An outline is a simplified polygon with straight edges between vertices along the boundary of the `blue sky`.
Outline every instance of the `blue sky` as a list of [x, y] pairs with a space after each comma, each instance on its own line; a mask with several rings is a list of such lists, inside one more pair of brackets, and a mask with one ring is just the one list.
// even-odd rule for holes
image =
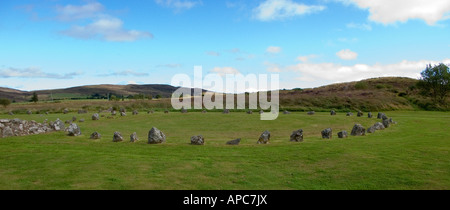
[[0, 86], [26, 90], [47, 89], [96, 84], [170, 84], [172, 76], [179, 73], [193, 75], [194, 65], [202, 65], [203, 73], [280, 74], [280, 88], [313, 87], [339, 82], [343, 82], [383, 76], [401, 76], [417, 78], [427, 63], [450, 63], [450, 0], [380, 0], [376, 1], [354, 0], [319, 0], [315, 1], [283, 0], [135, 0], [126, 1], [76, 0], [71, 1], [57, 0], [0, 0]]

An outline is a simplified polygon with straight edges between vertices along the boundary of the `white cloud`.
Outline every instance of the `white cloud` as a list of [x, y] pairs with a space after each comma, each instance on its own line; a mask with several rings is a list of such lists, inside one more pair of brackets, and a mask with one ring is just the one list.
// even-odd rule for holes
[[155, 0], [156, 4], [166, 7], [173, 8], [176, 10], [174, 11], [186, 10], [190, 9], [198, 5], [202, 5], [202, 1], [182, 0]]
[[361, 24], [353, 23], [349, 23], [345, 26], [348, 28], [353, 29], [358, 29], [367, 31], [371, 31], [372, 30], [372, 26], [369, 24]]
[[405, 22], [411, 19], [422, 19], [429, 25], [434, 25], [436, 22], [450, 18], [450, 0], [371, 0], [373, 1], [365, 0], [338, 0], [347, 4], [353, 4], [363, 9], [367, 9], [370, 13], [369, 19], [372, 21], [379, 22], [385, 24], [391, 24], [397, 22]]
[[221, 55], [219, 54], [221, 53], [213, 51], [209, 51], [205, 53], [210, 56], [216, 56], [216, 57]]
[[138, 72], [131, 70], [126, 70], [124, 71], [117, 71], [112, 73], [106, 74], [101, 74], [97, 76], [101, 76], [104, 77], [115, 76], [133, 76], [137, 77], [148, 76], [148, 73]]
[[75, 78], [73, 77], [83, 74], [79, 72], [74, 72], [63, 74], [64, 75], [59, 74], [49, 73], [43, 72], [40, 68], [34, 67], [30, 67], [28, 68], [21, 69], [15, 68], [8, 68], [0, 69], [0, 78], [41, 78], [62, 79], [70, 79]]
[[297, 3], [291, 0], [267, 0], [263, 2], [257, 7], [253, 11], [253, 17], [258, 20], [263, 21], [269, 21], [286, 19], [287, 18], [297, 16], [308, 14], [321, 11], [326, 8], [323, 6], [314, 6], [316, 5], [311, 6], [303, 4]]
[[266, 51], [268, 53], [276, 54], [281, 52], [282, 51], [281, 47], [271, 46], [267, 48]]
[[216, 73], [221, 76], [225, 76], [227, 74], [232, 74], [236, 75], [237, 74], [241, 74], [237, 69], [230, 67], [214, 67], [213, 70], [210, 71], [210, 73]]
[[314, 82], [318, 85], [323, 85], [328, 84], [331, 82], [347, 82], [360, 80], [370, 78], [390, 76], [397, 76], [414, 78], [416, 79], [420, 77], [420, 72], [425, 69], [427, 64], [450, 63], [450, 58], [442, 61], [430, 61], [426, 60], [416, 61], [409, 61], [405, 60], [398, 63], [385, 65], [381, 64], [370, 65], [364, 64], [357, 64], [350, 66], [344, 66], [339, 64], [329, 63], [321, 63], [317, 64], [309, 63], [302, 63], [287, 67], [286, 70], [301, 73], [301, 77], [295, 79], [306, 82]]
[[58, 14], [57, 19], [63, 21], [70, 21], [80, 19], [91, 18], [96, 17], [99, 13], [100, 12], [104, 10], [104, 9], [103, 5], [97, 2], [92, 2], [84, 5], [78, 6], [73, 5], [59, 6], [56, 7], [56, 11]]
[[310, 55], [303, 56], [299, 56], [298, 55], [297, 60], [302, 62], [304, 63], [309, 62], [310, 59], [313, 59], [317, 57], [317, 55], [312, 54]]
[[128, 42], [135, 41], [139, 39], [148, 38], [153, 38], [152, 34], [148, 32], [133, 30], [127, 30], [123, 28], [123, 21], [117, 18], [108, 16], [104, 16], [87, 25], [83, 26], [73, 26], [69, 29], [61, 32], [63, 34], [71, 37], [83, 39], [97, 39], [109, 41], [114, 42]]
[[348, 49], [343, 49], [345, 50], [342, 50], [336, 53], [336, 55], [340, 58], [344, 60], [352, 60], [356, 59], [358, 55], [357, 53], [352, 51]]
[[271, 63], [266, 61], [263, 63], [267, 68], [265, 69], [269, 72], [277, 73], [278, 72], [282, 72], [282, 68], [279, 64], [273, 63]]

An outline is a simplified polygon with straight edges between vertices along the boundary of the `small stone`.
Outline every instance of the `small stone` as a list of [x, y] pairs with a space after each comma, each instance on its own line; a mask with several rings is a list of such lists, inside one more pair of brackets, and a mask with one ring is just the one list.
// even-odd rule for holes
[[353, 116], [353, 113], [351, 112], [347, 112], [346, 116]]
[[367, 133], [374, 133], [377, 129], [376, 130], [375, 126], [372, 126], [367, 129]]
[[92, 115], [92, 120], [94, 120], [95, 121], [100, 119], [100, 117], [98, 113], [96, 113]]
[[331, 110], [330, 113], [330, 115], [333, 115], [331, 116], [336, 115], [336, 111], [335, 110]]
[[78, 128], [77, 124], [73, 123], [68, 127], [68, 135], [71, 136], [77, 136], [81, 135], [81, 131], [79, 127]]
[[137, 110], [133, 110], [132, 115], [138, 115], [138, 111]]
[[120, 115], [122, 116], [126, 116], [126, 112], [122, 112], [121, 110]]
[[306, 114], [310, 115], [314, 115], [315, 113], [315, 111], [310, 111]]
[[268, 144], [270, 140], [270, 132], [266, 130], [266, 131], [263, 132], [259, 138], [257, 143], [260, 144]]
[[354, 136], [364, 136], [365, 134], [365, 128], [360, 124], [355, 124], [351, 132], [351, 135]]
[[97, 132], [92, 133], [90, 137], [90, 139], [100, 139], [101, 138], [101, 134], [96, 131]]
[[117, 114], [115, 110], [112, 110], [111, 113], [112, 116], [115, 116]]
[[298, 129], [300, 130], [293, 131], [290, 137], [290, 141], [293, 142], [291, 141], [298, 142], [303, 142], [303, 131], [302, 129]]
[[231, 112], [227, 109], [224, 109], [223, 112], [223, 114], [229, 114]]
[[362, 117], [363, 116], [363, 112], [362, 111], [358, 111], [357, 116], [358, 117]]
[[240, 138], [226, 142], [227, 145], [239, 145], [239, 144], [241, 140], [241, 138]]
[[188, 113], [188, 112], [184, 107], [181, 109], [181, 113]]
[[339, 132], [338, 133], [338, 138], [347, 138], [348, 136], [348, 135], [347, 131], [341, 131]]
[[331, 139], [332, 137], [332, 129], [330, 128], [326, 128], [328, 129], [324, 129], [322, 132], [321, 130], [322, 138], [327, 139]]
[[32, 113], [29, 109], [27, 112], [28, 115], [31, 115]]
[[204, 139], [202, 135], [197, 135], [199, 136], [192, 136], [191, 139], [191, 144], [194, 145], [204, 145]]
[[135, 131], [134, 133], [130, 135], [130, 142], [137, 142], [139, 140], [137, 136], [137, 134]]
[[74, 122], [78, 121], [77, 120], [77, 119], [74, 115], [72, 118], [73, 123]]
[[385, 128], [386, 127], [382, 124], [384, 123], [378, 122], [376, 123], [371, 127], [373, 127], [377, 130], [384, 130]]
[[115, 132], [113, 136], [113, 142], [122, 142], [124, 140], [123, 137], [120, 132]]
[[247, 111], [247, 114], [253, 114], [252, 110], [248, 110], [250, 111]]
[[290, 112], [286, 110], [284, 110], [283, 114], [290, 114]]
[[151, 144], [158, 144], [166, 142], [166, 137], [163, 132], [158, 129], [154, 127], [149, 131], [148, 138], [148, 143]]
[[79, 122], [85, 122], [85, 119], [80, 119]]

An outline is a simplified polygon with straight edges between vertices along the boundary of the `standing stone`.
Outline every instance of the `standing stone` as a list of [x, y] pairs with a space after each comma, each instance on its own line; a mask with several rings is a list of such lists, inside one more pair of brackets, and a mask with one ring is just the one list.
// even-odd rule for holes
[[348, 135], [347, 131], [340, 131], [342, 132], [338, 132], [338, 138], [347, 138], [348, 136]]
[[126, 116], [126, 112], [122, 112], [121, 110], [120, 115], [122, 116]]
[[113, 142], [122, 142], [124, 140], [123, 137], [120, 132], [115, 132], [113, 136]]
[[166, 137], [163, 132], [158, 129], [154, 127], [149, 131], [148, 138], [148, 143], [151, 144], [158, 144], [166, 142]]
[[375, 126], [372, 126], [367, 129], [367, 133], [374, 133], [377, 129], [376, 130]]
[[188, 113], [188, 112], [184, 107], [181, 109], [181, 113]]
[[54, 122], [49, 124], [51, 124], [50, 126], [53, 130], [58, 131], [65, 130], [65, 125], [59, 118]]
[[112, 110], [111, 113], [112, 116], [115, 116], [116, 115], [116, 111], [114, 110]]
[[197, 135], [199, 136], [192, 136], [191, 139], [191, 144], [194, 145], [204, 145], [204, 139], [202, 135]]
[[358, 117], [362, 117], [363, 116], [363, 112], [362, 111], [358, 111], [357, 116]]
[[290, 141], [293, 142], [291, 141], [298, 142], [303, 142], [303, 131], [302, 129], [298, 129], [300, 130], [293, 131], [290, 137]]
[[227, 145], [239, 145], [239, 144], [241, 140], [241, 138], [240, 138], [226, 142]]
[[252, 110], [248, 110], [250, 111], [247, 111], [247, 114], [253, 114]]
[[330, 115], [333, 115], [331, 116], [335, 115], [336, 115], [336, 114], [335, 110], [331, 110]]
[[134, 142], [133, 143], [138, 141], [139, 140], [137, 136], [137, 134], [135, 131], [134, 133], [130, 135], [130, 142]]
[[101, 138], [101, 134], [96, 131], [97, 132], [95, 132], [90, 135], [90, 139], [100, 139]]
[[268, 144], [270, 140], [270, 132], [266, 130], [266, 131], [263, 132], [259, 138], [257, 143], [260, 144]]
[[133, 110], [132, 115], [138, 115], [138, 111], [137, 110]]
[[353, 116], [353, 113], [351, 112], [347, 112], [346, 116]]
[[29, 109], [27, 112], [28, 115], [31, 115], [32, 113]]
[[66, 107], [63, 111], [63, 114], [67, 114], [69, 111]]
[[390, 124], [389, 120], [388, 119], [384, 119], [382, 122], [382, 123], [385, 128], [389, 128]]
[[223, 112], [223, 114], [229, 114], [231, 112], [227, 109], [224, 109]]
[[382, 116], [382, 120], [388, 120], [389, 118], [388, 119], [387, 115], [383, 114]]
[[322, 131], [321, 130], [322, 138], [327, 139], [331, 139], [332, 137], [332, 129], [330, 128], [328, 128], [326, 129]]
[[372, 126], [377, 130], [384, 130], [385, 129], [385, 125], [384, 127], [383, 123], [379, 122], [376, 123]]
[[365, 134], [365, 128], [360, 124], [355, 124], [351, 132], [351, 135], [354, 136], [364, 136]]
[[71, 136], [77, 136], [81, 135], [81, 131], [79, 127], [78, 128], [77, 124], [73, 123], [68, 127], [68, 135]]
[[283, 114], [290, 114], [290, 112], [286, 110], [284, 110]]
[[77, 119], [74, 115], [72, 118], [72, 122], [76, 122], [77, 120]]
[[377, 119], [382, 119], [382, 116], [386, 114], [379, 112], [378, 111]]
[[96, 113], [92, 115], [92, 120], [94, 120], [95, 121], [100, 119], [100, 117], [98, 113]]
[[368, 112], [368, 118], [372, 118], [373, 116], [371, 112]]
[[315, 113], [315, 111], [310, 111], [306, 114], [310, 115], [314, 115]]

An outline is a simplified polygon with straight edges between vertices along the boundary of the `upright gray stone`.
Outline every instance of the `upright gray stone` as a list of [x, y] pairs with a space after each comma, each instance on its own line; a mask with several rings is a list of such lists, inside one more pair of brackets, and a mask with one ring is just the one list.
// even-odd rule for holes
[[298, 142], [303, 142], [303, 131], [302, 129], [298, 129], [300, 130], [293, 131], [290, 137], [290, 141], [293, 142], [291, 141]]
[[158, 129], [154, 127], [149, 131], [148, 138], [148, 143], [151, 144], [158, 144], [166, 142], [166, 137], [163, 132]]
[[333, 115], [331, 116], [336, 115], [336, 111], [335, 110], [331, 110], [330, 113], [330, 115]]
[[115, 132], [113, 136], [113, 142], [122, 142], [124, 140], [123, 137], [120, 132]]
[[132, 115], [138, 115], [140, 113], [136, 110], [133, 110]]
[[360, 124], [355, 124], [351, 132], [351, 135], [354, 136], [364, 136], [365, 134], [366, 129]]
[[65, 126], [64, 122], [62, 122], [59, 118], [54, 122], [49, 124], [51, 124], [50, 126], [53, 130], [58, 131], [65, 130]]
[[368, 118], [372, 118], [373, 116], [371, 112], [368, 112]]
[[382, 119], [382, 117], [384, 114], [385, 113], [379, 112], [378, 111], [377, 118], [378, 119]]
[[76, 122], [77, 120], [77, 119], [74, 115], [72, 118], [72, 122]]
[[358, 111], [357, 116], [358, 117], [362, 117], [363, 116], [363, 112], [362, 111]]
[[332, 137], [332, 129], [330, 128], [326, 128], [328, 129], [325, 129], [321, 131], [322, 137], [322, 138], [327, 139], [331, 139]]
[[130, 135], [130, 142], [134, 142], [133, 143], [138, 141], [139, 140], [136, 132], [134, 132], [134, 133]]
[[96, 113], [92, 115], [92, 120], [94, 120], [95, 121], [100, 119], [100, 117], [98, 113]]
[[241, 138], [240, 138], [226, 142], [227, 145], [239, 145], [239, 144], [241, 140]]
[[122, 116], [126, 116], [126, 112], [122, 112], [121, 110], [120, 115]]
[[204, 142], [204, 137], [201, 135], [197, 135], [199, 136], [192, 136], [191, 139], [191, 144], [194, 145], [204, 145], [205, 141]]
[[66, 107], [63, 111], [63, 114], [67, 114], [69, 111]]
[[346, 116], [353, 116], [353, 113], [351, 112], [347, 112]]
[[101, 134], [96, 131], [97, 132], [92, 133], [90, 137], [90, 139], [100, 139], [101, 138]]
[[390, 124], [391, 124], [388, 119], [384, 119], [383, 118], [382, 123], [385, 128], [389, 128]]
[[367, 133], [374, 133], [377, 129], [376, 130], [375, 126], [372, 126], [367, 129]]
[[338, 132], [338, 138], [347, 138], [348, 136], [347, 130], [346, 132], [345, 130], [343, 131]]
[[260, 144], [268, 144], [270, 140], [270, 132], [266, 130], [266, 131], [263, 132], [259, 138], [257, 143]]
[[81, 135], [81, 130], [77, 124], [73, 123], [68, 127], [67, 132], [68, 130], [68, 135], [71, 136], [77, 136]]

